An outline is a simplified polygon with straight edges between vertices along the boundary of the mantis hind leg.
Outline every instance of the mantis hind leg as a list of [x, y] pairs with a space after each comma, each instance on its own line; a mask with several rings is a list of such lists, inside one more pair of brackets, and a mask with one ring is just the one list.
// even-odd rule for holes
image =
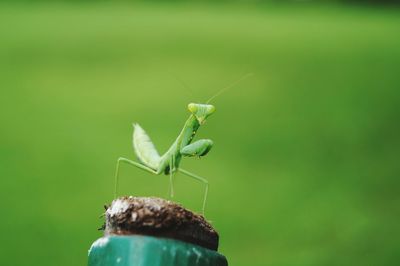
[[174, 167], [175, 163], [174, 165], [174, 157], [171, 157], [170, 163], [169, 166], [169, 183], [170, 181], [169, 187], [170, 197], [172, 198], [174, 197], [173, 180], [173, 174], [175, 170]]
[[119, 172], [120, 162], [123, 162], [129, 164], [153, 174], [157, 174], [157, 172], [150, 168], [144, 165], [134, 161], [124, 158], [120, 157], [117, 161], [115, 177], [115, 183], [114, 194], [114, 198], [117, 198], [117, 194], [119, 177]]
[[208, 192], [209, 185], [208, 181], [204, 178], [192, 173], [185, 170], [181, 168], [178, 168], [178, 171], [192, 178], [205, 184], [205, 189], [203, 201], [202, 208], [202, 213], [204, 217], [205, 208]]

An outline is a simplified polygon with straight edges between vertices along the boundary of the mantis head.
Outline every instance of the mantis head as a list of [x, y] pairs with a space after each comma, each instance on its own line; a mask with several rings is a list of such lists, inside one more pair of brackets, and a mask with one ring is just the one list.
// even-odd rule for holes
[[206, 104], [202, 104], [190, 103], [188, 106], [188, 110], [195, 116], [200, 124], [203, 124], [208, 116], [215, 112], [215, 107], [212, 105]]

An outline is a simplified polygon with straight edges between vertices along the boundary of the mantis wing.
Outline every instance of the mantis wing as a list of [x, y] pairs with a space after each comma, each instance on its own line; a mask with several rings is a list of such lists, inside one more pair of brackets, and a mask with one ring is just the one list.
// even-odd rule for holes
[[161, 158], [150, 138], [144, 130], [139, 124], [134, 124], [133, 143], [133, 147], [136, 154], [140, 162], [156, 171], [159, 166]]

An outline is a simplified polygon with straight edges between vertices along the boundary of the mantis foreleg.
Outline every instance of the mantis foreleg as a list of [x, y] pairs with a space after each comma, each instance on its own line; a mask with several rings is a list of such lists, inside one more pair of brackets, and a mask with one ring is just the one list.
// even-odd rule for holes
[[209, 139], [202, 139], [197, 141], [196, 141], [184, 147], [180, 150], [180, 153], [184, 156], [191, 157], [196, 156], [200, 157], [201, 156], [205, 156], [211, 149], [213, 145], [213, 141]]
[[115, 177], [115, 183], [114, 198], [117, 198], [118, 181], [119, 175], [119, 168], [120, 162], [124, 162], [128, 164], [132, 165], [153, 174], [157, 174], [157, 172], [150, 168], [144, 165], [134, 161], [121, 157], [119, 159], [118, 157], [117, 163]]
[[190, 177], [194, 178], [194, 179], [204, 183], [205, 185], [205, 190], [203, 202], [202, 209], [202, 214], [204, 215], [205, 208], [207, 197], [209, 185], [208, 181], [204, 178], [192, 173], [185, 170], [181, 168], [178, 168], [178, 172], [179, 171], [184, 174]]

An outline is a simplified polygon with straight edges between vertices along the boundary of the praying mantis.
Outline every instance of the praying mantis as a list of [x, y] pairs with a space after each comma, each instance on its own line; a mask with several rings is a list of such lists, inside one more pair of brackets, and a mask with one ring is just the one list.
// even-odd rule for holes
[[139, 162], [134, 161], [120, 156], [117, 161], [115, 177], [115, 184], [114, 197], [117, 197], [118, 182], [120, 163], [125, 163], [131, 165], [155, 175], [160, 175], [162, 174], [169, 175], [170, 195], [172, 198], [174, 194], [173, 187], [173, 176], [177, 171], [204, 184], [204, 193], [202, 207], [202, 214], [204, 215], [209, 186], [209, 181], [205, 178], [181, 168], [180, 164], [182, 157], [200, 157], [204, 156], [210, 151], [213, 146], [213, 141], [209, 139], [202, 139], [192, 142], [200, 126], [204, 124], [207, 118], [215, 112], [215, 107], [208, 103], [213, 99], [220, 94], [231, 87], [236, 83], [251, 75], [247, 74], [229, 86], [221, 90], [207, 101], [205, 104], [199, 103], [190, 103], [187, 107], [190, 114], [178, 136], [167, 151], [162, 155], [159, 154], [150, 138], [144, 130], [139, 124], [133, 124], [134, 131], [133, 134], [133, 147]]

